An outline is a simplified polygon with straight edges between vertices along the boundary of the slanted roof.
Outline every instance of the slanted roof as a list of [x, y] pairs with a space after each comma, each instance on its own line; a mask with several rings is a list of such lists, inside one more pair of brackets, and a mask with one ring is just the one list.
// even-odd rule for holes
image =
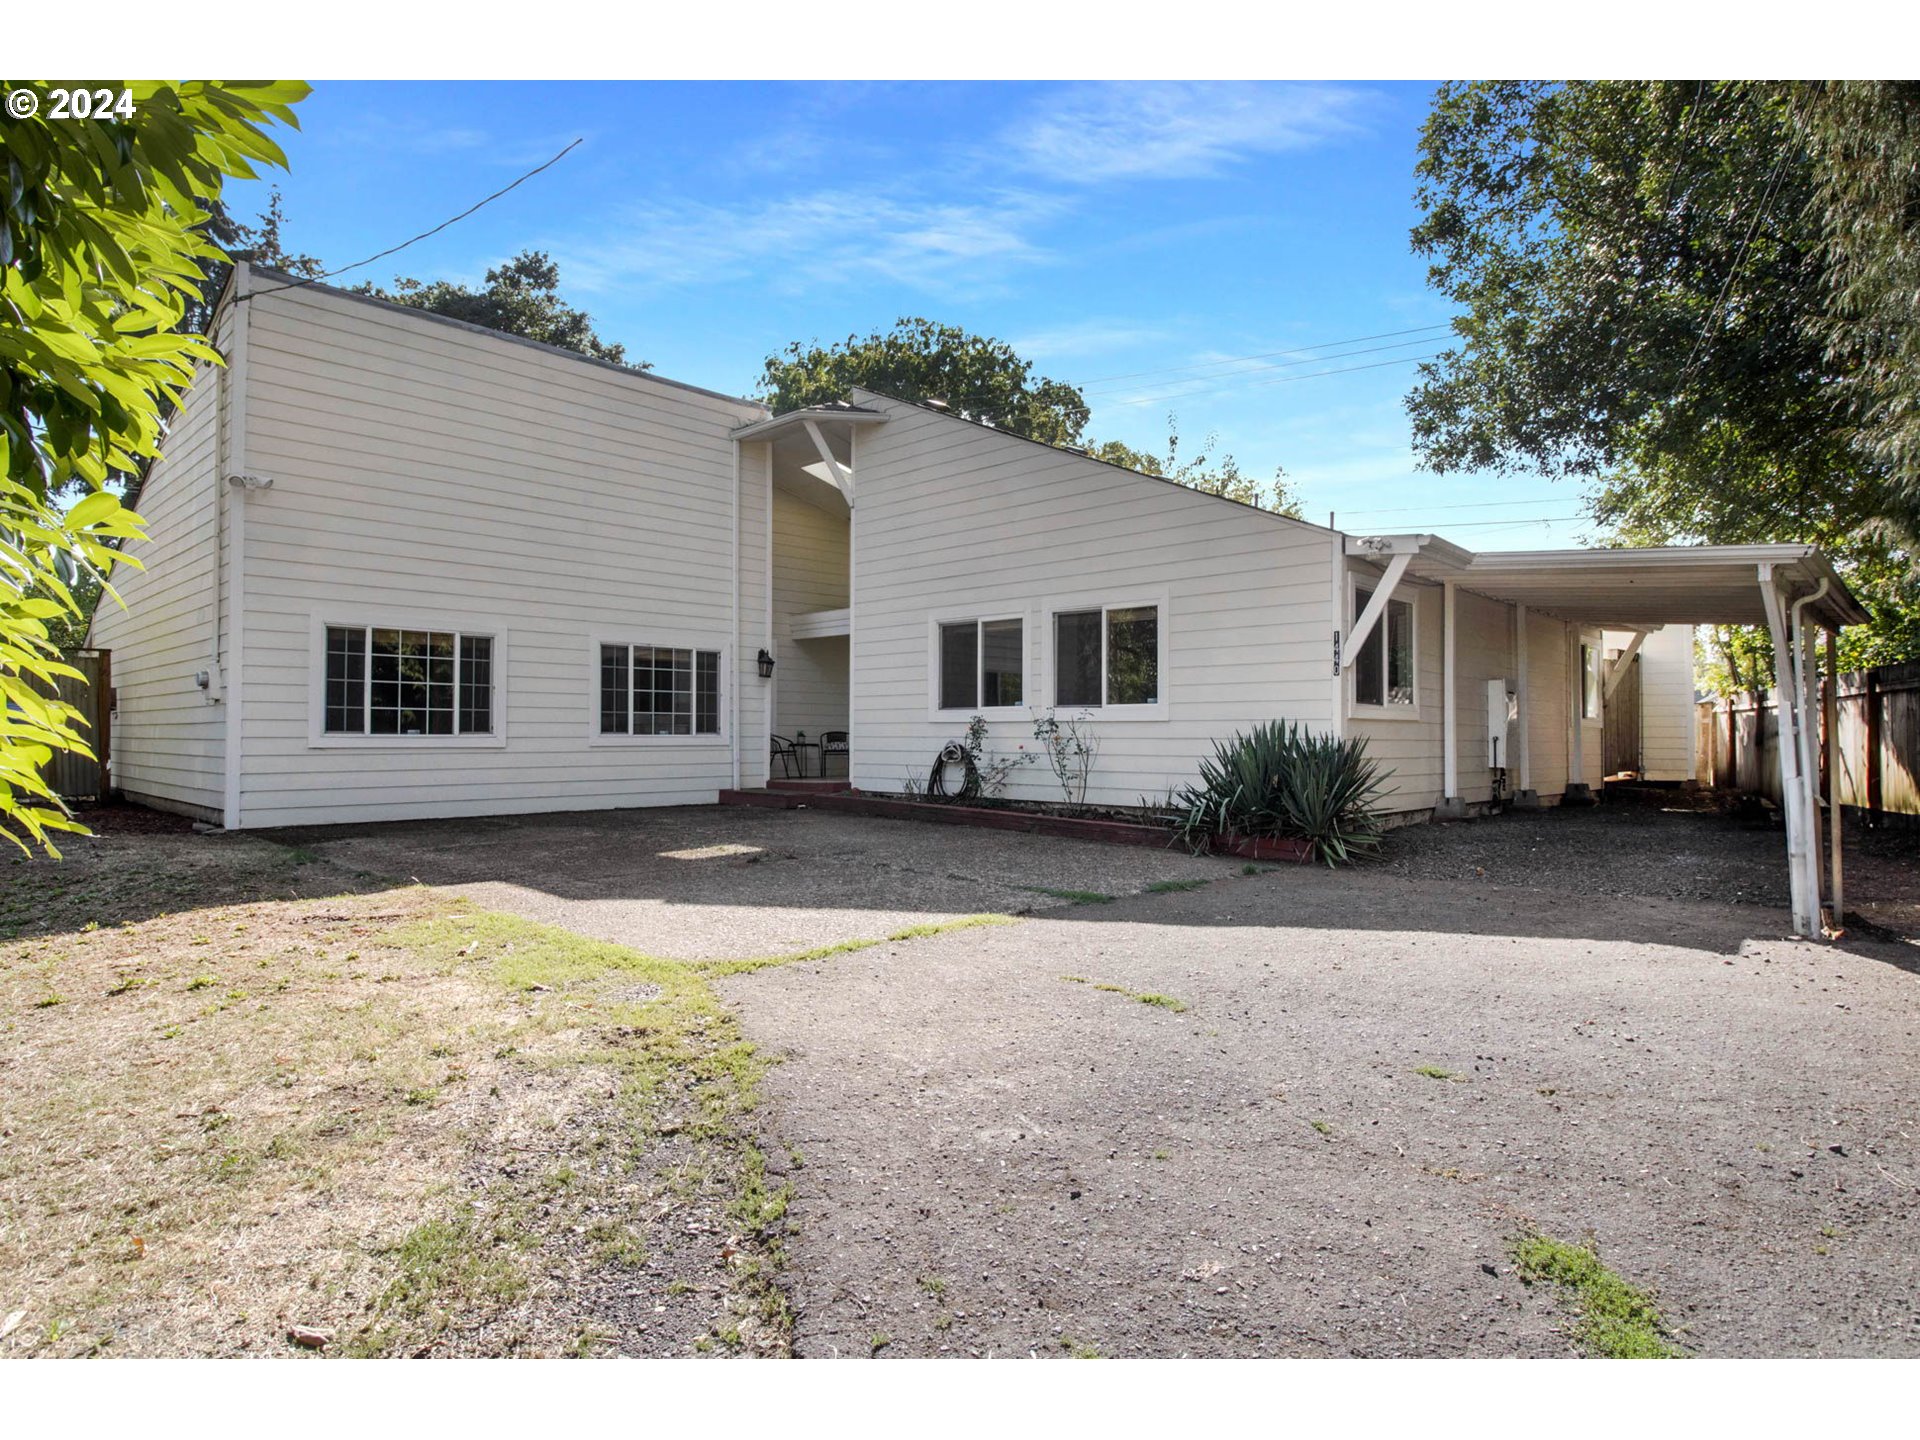
[[1625, 629], [1671, 624], [1768, 624], [1761, 588], [1763, 568], [1791, 601], [1827, 589], [1803, 614], [1812, 623], [1832, 630], [1871, 619], [1821, 550], [1808, 544], [1711, 545], [1675, 547], [1468, 552], [1431, 536], [1381, 538], [1398, 545], [1410, 540], [1421, 542], [1408, 570], [1426, 579], [1451, 579], [1469, 591], [1586, 623]]

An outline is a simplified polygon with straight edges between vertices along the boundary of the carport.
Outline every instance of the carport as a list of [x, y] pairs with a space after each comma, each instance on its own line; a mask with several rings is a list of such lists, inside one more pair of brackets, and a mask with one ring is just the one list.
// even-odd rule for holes
[[[1824, 632], [1827, 670], [1835, 673], [1838, 632], [1870, 618], [1822, 553], [1814, 546], [1793, 544], [1539, 551], [1472, 552], [1425, 534], [1352, 538], [1347, 552], [1387, 562], [1388, 569], [1369, 609], [1376, 614], [1403, 574], [1440, 583], [1445, 594], [1443, 724], [1448, 796], [1458, 794], [1453, 769], [1456, 763], [1455, 589], [1513, 605], [1522, 636], [1529, 611], [1588, 626], [1631, 632], [1636, 637], [1606, 676], [1611, 689], [1648, 633], [1668, 624], [1765, 626], [1772, 637], [1780, 702], [1780, 749], [1794, 929], [1801, 936], [1819, 936], [1822, 924], [1822, 875], [1818, 793], [1817, 632]], [[1831, 908], [1836, 924], [1844, 901], [1840, 822], [1838, 806], [1830, 807]], [[1515, 683], [1522, 716], [1529, 713], [1523, 645]], [[1517, 754], [1521, 789], [1528, 788], [1524, 722]], [[1831, 750], [1835, 727], [1830, 713], [1826, 729]], [[1364, 615], [1352, 644], [1364, 640]]]

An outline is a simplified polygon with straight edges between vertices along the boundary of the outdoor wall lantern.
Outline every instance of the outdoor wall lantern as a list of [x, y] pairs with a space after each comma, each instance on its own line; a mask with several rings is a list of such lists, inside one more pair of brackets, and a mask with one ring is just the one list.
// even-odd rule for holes
[[763, 679], [770, 679], [774, 673], [775, 663], [774, 657], [763, 647], [758, 653], [757, 663], [759, 676]]

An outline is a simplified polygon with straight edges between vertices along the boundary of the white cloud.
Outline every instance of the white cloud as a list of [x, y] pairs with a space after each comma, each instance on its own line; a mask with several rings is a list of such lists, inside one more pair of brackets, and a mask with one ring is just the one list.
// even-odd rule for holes
[[1002, 135], [1002, 144], [1020, 166], [1059, 181], [1090, 183], [1117, 179], [1182, 178], [1214, 174], [1249, 156], [1307, 148], [1356, 131], [1368, 98], [1364, 91], [1326, 84], [1175, 83], [1113, 84], [1076, 85], [1055, 93]]
[[972, 290], [997, 284], [1010, 269], [1044, 263], [1051, 258], [1037, 232], [1062, 212], [1058, 202], [1026, 192], [1004, 191], [965, 201], [937, 201], [867, 189], [818, 192], [737, 206], [691, 203], [638, 206], [617, 215], [607, 229], [621, 238], [615, 243], [556, 246], [567, 272], [583, 289], [711, 284], [743, 278], [756, 279], [779, 291], [880, 279], [928, 290]]

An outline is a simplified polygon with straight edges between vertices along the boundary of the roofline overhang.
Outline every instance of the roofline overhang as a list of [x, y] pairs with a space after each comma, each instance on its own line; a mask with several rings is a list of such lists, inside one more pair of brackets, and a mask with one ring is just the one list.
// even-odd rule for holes
[[815, 407], [790, 411], [736, 428], [730, 432], [730, 438], [737, 442], [767, 439], [791, 429], [802, 428], [808, 420], [815, 424], [840, 423], [859, 425], [884, 424], [888, 417], [877, 412], [855, 408], [833, 408]]

